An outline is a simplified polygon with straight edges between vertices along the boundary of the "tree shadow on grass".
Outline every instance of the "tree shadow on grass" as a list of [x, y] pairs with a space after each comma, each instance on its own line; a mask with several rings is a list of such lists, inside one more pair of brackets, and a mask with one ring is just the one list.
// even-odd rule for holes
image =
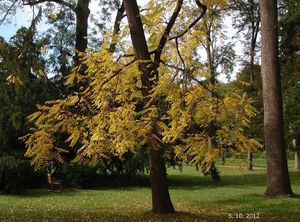
[[204, 188], [226, 187], [240, 187], [261, 186], [265, 186], [266, 182], [266, 175], [262, 174], [242, 174], [240, 175], [227, 175], [221, 176], [221, 181], [212, 181], [212, 179], [208, 176], [206, 177], [202, 176], [196, 177], [198, 176], [194, 176], [174, 175], [169, 177], [169, 184], [172, 188], [177, 189], [183, 189], [192, 190], [201, 188], [206, 187]]

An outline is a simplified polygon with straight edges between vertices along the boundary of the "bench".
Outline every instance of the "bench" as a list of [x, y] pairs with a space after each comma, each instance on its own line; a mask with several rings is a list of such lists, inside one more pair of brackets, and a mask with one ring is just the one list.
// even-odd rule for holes
[[54, 188], [62, 189], [62, 180], [58, 180], [50, 174], [48, 172], [47, 177], [48, 184], [50, 185], [51, 190], [56, 189]]

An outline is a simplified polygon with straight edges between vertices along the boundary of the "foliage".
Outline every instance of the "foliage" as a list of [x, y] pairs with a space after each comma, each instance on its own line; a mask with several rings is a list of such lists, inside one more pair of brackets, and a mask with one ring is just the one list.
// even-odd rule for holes
[[[135, 62], [120, 69], [123, 65], [114, 62], [110, 54], [104, 50], [88, 56], [86, 62], [89, 68], [89, 75], [81, 76], [77, 73], [71, 74], [67, 83], [72, 83], [72, 80], [91, 82], [91, 86], [81, 92], [76, 93], [64, 100], [50, 101], [43, 105], [38, 105], [39, 111], [31, 115], [29, 119], [35, 122], [35, 127], [29, 135], [25, 137], [27, 148], [26, 156], [33, 158], [31, 163], [38, 168], [50, 161], [64, 162], [63, 153], [68, 152], [67, 148], [57, 146], [55, 138], [57, 134], [66, 134], [69, 147], [77, 152], [75, 161], [88, 164], [95, 165], [114, 155], [122, 158], [126, 152], [134, 152], [148, 141], [150, 137], [153, 141], [152, 145], [156, 146], [158, 142], [166, 144], [172, 144], [180, 140], [186, 144], [182, 146], [177, 146], [177, 155], [183, 155], [182, 158], [191, 160], [195, 163], [200, 162], [203, 157], [211, 159], [217, 152], [207, 153], [207, 142], [203, 138], [203, 131], [186, 134], [193, 121], [201, 127], [205, 126], [212, 117], [217, 117], [222, 128], [218, 129], [216, 139], [220, 140], [220, 144], [233, 144], [240, 149], [252, 149], [259, 144], [242, 136], [243, 128], [249, 124], [249, 119], [256, 114], [246, 96], [235, 94], [214, 101], [210, 98], [206, 100], [208, 93], [202, 86], [191, 86], [187, 89], [182, 89], [176, 81], [172, 81], [173, 73], [165, 70], [157, 86], [153, 90], [151, 98], [163, 98], [169, 108], [166, 110], [151, 106], [145, 110], [138, 109], [141, 98], [139, 74]], [[163, 139], [155, 138], [150, 132], [154, 126]], [[218, 109], [218, 113], [214, 113], [208, 108], [213, 101]], [[156, 125], [151, 125], [153, 118]]]
[[299, 64], [300, 58], [299, 52], [300, 44], [300, 34], [299, 30], [300, 26], [299, 24], [300, 20], [299, 5], [296, 1], [290, 0], [285, 0], [281, 2], [280, 19], [280, 38], [281, 36], [280, 48], [281, 60], [282, 76], [284, 103], [286, 136], [290, 149], [292, 146], [292, 140], [297, 138], [300, 134], [300, 130], [299, 107], [300, 85], [299, 83], [300, 79], [300, 68]]
[[53, 83], [48, 80], [44, 73], [44, 61], [41, 56], [40, 51], [44, 43], [43, 39], [36, 41], [34, 38], [34, 23], [30, 29], [21, 28], [11, 40], [7, 43], [2, 37], [0, 40], [0, 100], [1, 104], [0, 117], [0, 141], [1, 153], [5, 152], [13, 154], [17, 150], [21, 150], [24, 146], [19, 142], [17, 138], [26, 132], [28, 126], [26, 122], [26, 116], [35, 111], [35, 104], [46, 100], [55, 97], [55, 93], [53, 93], [55, 87]]
[[29, 161], [27, 160], [19, 159], [13, 156], [3, 156], [1, 157], [0, 158], [0, 190], [3, 190], [4, 193], [13, 194], [20, 194], [23, 190], [28, 184], [30, 180], [33, 176], [33, 169], [30, 165]]
[[237, 29], [238, 34], [244, 36], [239, 40], [243, 45], [243, 53], [244, 55], [240, 58], [243, 62], [243, 64], [256, 64], [258, 60], [257, 56], [259, 49], [259, 41], [258, 36], [260, 28], [260, 17], [259, 0], [232, 0], [229, 7], [231, 12], [232, 24], [235, 29]]
[[[236, 80], [231, 83], [235, 89], [241, 93], [245, 93], [251, 98], [253, 106], [257, 112], [257, 114], [252, 120], [249, 127], [246, 131], [246, 135], [254, 138], [258, 141], [263, 144], [264, 139], [263, 128], [263, 101], [261, 75], [261, 68], [259, 65], [255, 65], [251, 68], [248, 64], [237, 74]], [[250, 79], [250, 73], [252, 76], [252, 84], [249, 83]]]
[[[165, 63], [158, 68], [159, 74], [159, 80], [149, 96], [147, 104], [143, 104], [144, 100], [141, 89], [142, 85], [141, 75], [138, 70], [138, 63], [128, 57], [117, 57], [107, 50], [109, 43], [104, 43], [100, 51], [87, 55], [83, 64], [89, 68], [84, 76], [76, 70], [67, 77], [66, 85], [89, 85], [63, 100], [49, 101], [42, 105], [38, 105], [38, 111], [29, 116], [29, 120], [34, 122], [35, 126], [28, 135], [23, 138], [26, 142], [27, 149], [26, 156], [32, 158], [32, 163], [37, 169], [52, 161], [63, 163], [68, 152], [74, 153], [74, 161], [94, 166], [100, 164], [115, 156], [122, 159], [126, 153], [135, 153], [146, 144], [158, 148], [162, 146], [174, 149], [175, 156], [185, 161], [190, 161], [196, 164], [200, 163], [207, 164], [218, 154], [218, 146], [244, 150], [255, 149], [261, 145], [257, 142], [242, 135], [244, 128], [249, 126], [250, 120], [256, 112], [251, 105], [251, 101], [246, 96], [235, 93], [213, 97], [209, 96], [211, 92], [205, 87], [206, 83], [198, 84], [201, 78], [209, 78], [206, 73], [202, 73], [202, 66], [197, 65], [197, 59], [183, 50], [197, 51], [198, 44], [195, 40], [193, 35], [188, 33], [184, 38], [194, 43], [188, 46], [182, 42], [180, 46], [176, 46], [171, 42], [167, 43], [166, 52], [161, 58], [174, 64], [170, 66]], [[155, 20], [160, 21], [167, 9], [160, 5], [155, 7], [151, 1], [152, 6], [143, 19], [150, 34], [149, 38], [150, 48], [156, 47], [159, 32], [163, 31], [161, 26], [146, 17], [156, 14]], [[213, 118], [218, 124], [214, 138], [216, 148], [208, 152], [206, 135], [207, 125]], [[127, 36], [122, 36], [119, 47], [126, 53], [130, 53], [132, 49], [123, 41]], [[182, 71], [180, 68], [182, 64], [180, 49], [187, 64]], [[188, 15], [191, 8], [188, 4], [184, 11], [184, 15]], [[57, 140], [58, 136], [65, 138], [66, 145]], [[180, 27], [176, 26], [173, 32], [180, 32]], [[172, 67], [179, 67], [176, 73]], [[177, 53], [166, 53], [171, 51], [175, 52], [177, 47]], [[193, 131], [193, 126], [199, 129]], [[182, 16], [182, 22], [186, 21]], [[155, 106], [150, 104], [159, 104]]]

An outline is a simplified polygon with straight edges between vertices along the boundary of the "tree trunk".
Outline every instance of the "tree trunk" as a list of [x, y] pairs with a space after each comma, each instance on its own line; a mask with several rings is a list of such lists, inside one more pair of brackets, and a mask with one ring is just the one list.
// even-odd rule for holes
[[260, 0], [261, 30], [262, 41], [261, 42], [262, 47], [261, 52], [261, 60], [263, 89], [264, 111], [264, 124], [265, 144], [267, 155], [267, 188], [265, 194], [267, 196], [285, 196], [293, 194], [290, 183], [285, 146], [283, 124], [283, 114], [282, 99], [280, 79], [280, 72], [278, 58], [278, 41], [277, 18], [277, 0]]
[[253, 155], [251, 151], [248, 151], [248, 170], [251, 171], [253, 170]]
[[295, 153], [295, 168], [298, 174], [300, 173], [300, 154], [297, 150]]
[[300, 135], [298, 135], [293, 141], [293, 147], [296, 149], [294, 154], [295, 162], [295, 168], [297, 173], [300, 174], [300, 154], [298, 148], [300, 144], [299, 145], [300, 141]]
[[225, 165], [226, 162], [225, 157], [225, 153], [223, 147], [222, 149], [222, 145], [221, 144], [220, 150], [221, 164], [224, 165]]
[[117, 43], [119, 38], [120, 26], [121, 21], [123, 17], [123, 15], [125, 11], [124, 4], [122, 0], [122, 2], [120, 8], [118, 8], [117, 14], [115, 20], [113, 31], [113, 33], [110, 46], [108, 50], [108, 51], [112, 53], [115, 52]]
[[171, 201], [168, 189], [168, 184], [166, 171], [164, 157], [163, 158], [164, 153], [162, 148], [158, 150], [153, 147], [150, 147], [150, 154], [149, 158], [150, 168], [150, 177], [152, 196], [152, 211], [159, 214], [166, 213], [172, 213], [174, 212], [174, 208]]
[[[157, 70], [153, 70], [153, 67], [155, 67], [152, 62], [146, 41], [142, 23], [139, 11], [136, 0], [124, 0], [124, 4], [126, 12], [130, 30], [131, 38], [134, 50], [135, 56], [139, 62], [138, 66], [141, 73], [141, 77], [143, 88], [142, 92], [144, 99], [144, 104], [147, 104], [148, 97], [152, 88], [156, 85], [157, 79], [152, 78], [156, 76]], [[153, 146], [153, 144], [149, 143], [149, 150], [150, 176], [152, 196], [152, 209], [154, 213], [173, 213], [174, 209], [171, 201], [168, 189], [168, 184], [166, 171], [164, 159], [164, 152], [162, 146], [158, 149]]]
[[88, 39], [87, 40], [88, 30], [88, 20], [90, 12], [89, 8], [89, 4], [90, 0], [78, 0], [77, 5], [74, 11], [75, 11], [76, 17], [76, 34], [75, 45], [76, 53], [74, 58], [74, 62], [75, 66], [80, 64], [79, 57], [78, 53], [83, 52], [87, 49]]

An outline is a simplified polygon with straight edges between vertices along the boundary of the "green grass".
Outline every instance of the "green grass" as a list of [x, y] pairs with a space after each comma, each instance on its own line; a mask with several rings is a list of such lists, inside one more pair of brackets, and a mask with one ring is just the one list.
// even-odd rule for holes
[[[236, 167], [221, 167], [220, 165], [219, 169], [221, 173], [221, 182], [212, 182], [209, 177], [205, 177], [196, 171], [194, 167], [184, 167], [182, 172], [169, 168], [168, 172], [170, 184], [170, 192], [173, 203], [177, 213], [173, 215], [154, 215], [150, 213], [151, 205], [151, 196], [150, 189], [146, 187], [107, 188], [92, 190], [84, 190], [68, 189], [60, 191], [34, 190], [30, 190], [25, 194], [21, 196], [14, 196], [0, 195], [0, 222], [9, 221], [64, 221], [127, 221], [125, 222], [145, 221], [242, 221], [241, 219], [229, 219], [227, 215], [231, 214], [234, 218], [239, 213], [245, 217], [249, 214], [259, 214], [259, 219], [252, 220], [244, 219], [244, 221], [300, 221], [299, 198], [284, 198], [274, 199], [261, 196], [265, 190], [265, 170], [261, 169], [252, 172]], [[291, 172], [291, 177], [294, 193], [300, 193], [300, 178], [295, 172]]]
[[[245, 159], [241, 159], [227, 158], [226, 161], [226, 165], [234, 166], [238, 166], [242, 168], [246, 168], [248, 163], [246, 157]], [[267, 159], [259, 158], [254, 158], [253, 160], [253, 164], [254, 168], [266, 168], [267, 163], [266, 160]], [[295, 161], [293, 160], [288, 160], [288, 167], [292, 169], [294, 168]], [[221, 160], [219, 159], [216, 160], [218, 161], [216, 162], [221, 163]]]

